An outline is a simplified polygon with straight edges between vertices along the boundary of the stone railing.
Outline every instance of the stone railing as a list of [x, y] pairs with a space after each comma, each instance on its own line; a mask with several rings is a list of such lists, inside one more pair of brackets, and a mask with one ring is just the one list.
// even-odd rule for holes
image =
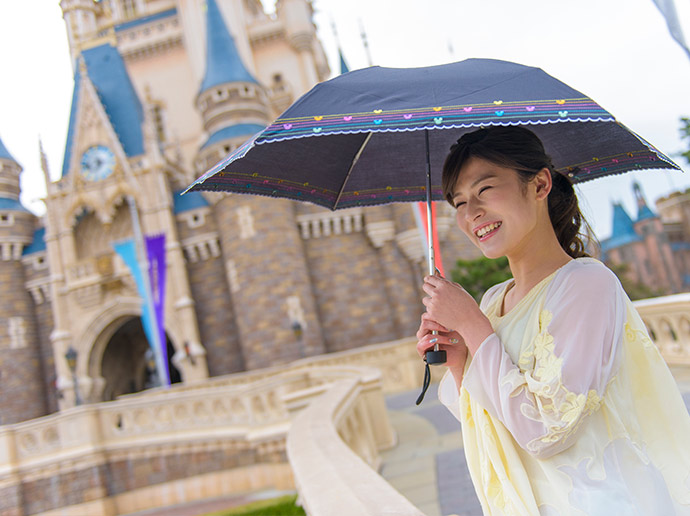
[[646, 325], [651, 338], [658, 347], [669, 365], [690, 365], [690, 293], [682, 293], [673, 295], [636, 301], [633, 303]]
[[[379, 503], [390, 495], [394, 508], [409, 504], [375, 473], [380, 463], [379, 451], [394, 445], [395, 438], [386, 413], [383, 393], [416, 388], [421, 381], [422, 367], [410, 339], [301, 360], [285, 366], [211, 379], [204, 382], [126, 396], [112, 402], [84, 405], [24, 423], [0, 427], [0, 513], [4, 516], [44, 515], [107, 516], [252, 490], [295, 488], [293, 471], [300, 471], [300, 493], [311, 514], [319, 514], [319, 501], [313, 498], [313, 488], [303, 473], [313, 467], [329, 467], [327, 461], [310, 465], [307, 457], [327, 453], [360, 472], [360, 479], [372, 485], [383, 483], [378, 497], [365, 495], [366, 503]], [[299, 418], [301, 431], [314, 435], [323, 430], [312, 450], [292, 451], [289, 465], [286, 450], [287, 433]], [[363, 496], [354, 483], [348, 495], [354, 503]], [[326, 419], [300, 416], [305, 409]], [[394, 514], [418, 514], [397, 510]], [[324, 409], [311, 409], [315, 402]], [[345, 474], [339, 482], [350, 482]]]
[[384, 418], [379, 416], [387, 411], [383, 399], [377, 394], [381, 372], [370, 368], [366, 373], [354, 378], [345, 378], [331, 384], [326, 392], [309, 403], [307, 408], [294, 419], [288, 434], [287, 451], [302, 505], [309, 516], [366, 515], [424, 516], [422, 512], [384, 480], [375, 470], [379, 467], [378, 447], [391, 447], [394, 443], [394, 437]]

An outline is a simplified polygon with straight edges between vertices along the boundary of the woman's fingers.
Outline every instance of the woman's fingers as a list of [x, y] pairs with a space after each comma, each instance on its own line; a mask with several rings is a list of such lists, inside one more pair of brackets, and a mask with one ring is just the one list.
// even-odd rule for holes
[[419, 355], [423, 357], [425, 352], [434, 348], [437, 343], [440, 347], [445, 348], [459, 344], [459, 339], [455, 337], [439, 334], [435, 335], [426, 335], [418, 341], [416, 348]]

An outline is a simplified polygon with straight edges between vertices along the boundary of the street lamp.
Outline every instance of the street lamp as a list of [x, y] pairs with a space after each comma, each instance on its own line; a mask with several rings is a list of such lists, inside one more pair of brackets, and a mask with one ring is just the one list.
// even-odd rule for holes
[[72, 375], [74, 391], [75, 393], [75, 405], [79, 405], [83, 403], [79, 392], [78, 385], [78, 381], [76, 373], [76, 369], [77, 359], [78, 354], [76, 350], [70, 345], [70, 346], [64, 356], [65, 356], [66, 361]]

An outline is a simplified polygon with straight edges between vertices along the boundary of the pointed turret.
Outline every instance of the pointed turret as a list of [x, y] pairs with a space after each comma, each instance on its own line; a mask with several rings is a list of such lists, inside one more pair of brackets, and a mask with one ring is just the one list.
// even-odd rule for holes
[[239, 82], [258, 83], [246, 68], [239, 54], [233, 38], [228, 30], [218, 6], [216, 0], [207, 0], [206, 27], [207, 55], [205, 75], [201, 85], [200, 92], [204, 92], [216, 86], [227, 83]]
[[601, 246], [603, 251], [607, 251], [619, 247], [642, 240], [640, 236], [635, 230], [633, 221], [620, 203], [613, 203], [613, 226], [611, 238], [602, 241]]
[[87, 89], [94, 94], [92, 99], [100, 104], [109, 124], [126, 156], [130, 157], [142, 155], [145, 151], [143, 132], [144, 113], [142, 105], [126, 68], [124, 61], [116, 48], [108, 44], [104, 44], [83, 51], [78, 59], [79, 63], [76, 68], [72, 101], [62, 173], [63, 178], [68, 174], [72, 162], [73, 146], [80, 120], [78, 110], [82, 96], [87, 95]]
[[43, 377], [34, 306], [26, 286], [27, 276], [22, 260], [22, 253], [33, 241], [37, 218], [19, 202], [20, 191], [19, 178], [22, 169], [0, 139], [0, 276], [4, 293], [0, 297], [0, 312], [2, 316], [4, 346], [3, 351], [3, 361], [6, 366], [3, 370], [3, 379], [0, 383], [0, 425], [12, 424], [28, 419], [42, 416], [47, 414], [41, 378]]
[[206, 17], [207, 49], [205, 73], [196, 102], [203, 119], [203, 125], [208, 137], [201, 147], [195, 164], [198, 172], [203, 172], [253, 135], [263, 129], [269, 123], [268, 101], [265, 89], [251, 74], [243, 62], [218, 6], [216, 0], [208, 0]]
[[637, 222], [648, 219], [657, 217], [653, 212], [648, 206], [645, 199], [640, 185], [638, 182], [634, 182], [633, 189], [637, 204], [638, 212], [636, 223]]
[[7, 211], [23, 211], [28, 212], [28, 210], [22, 206], [19, 200], [20, 189], [19, 178], [22, 168], [13, 157], [0, 138], [0, 210]]
[[340, 69], [340, 73], [342, 74], [347, 73], [350, 71], [348, 66], [345, 60], [341, 49], [339, 49]]

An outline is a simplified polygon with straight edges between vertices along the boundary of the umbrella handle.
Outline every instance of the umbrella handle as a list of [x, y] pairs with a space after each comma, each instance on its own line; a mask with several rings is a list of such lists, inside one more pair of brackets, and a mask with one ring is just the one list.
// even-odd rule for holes
[[[435, 255], [433, 243], [432, 210], [432, 196], [431, 192], [432, 188], [431, 177], [430, 152], [429, 139], [429, 131], [425, 129], [426, 157], [427, 168], [426, 175], [426, 197], [427, 219], [428, 262], [429, 274], [441, 273], [435, 266]], [[446, 350], [440, 350], [437, 342], [432, 350], [425, 352], [425, 360], [427, 365], [440, 365], [447, 362]], [[432, 334], [436, 335], [439, 332], [433, 331]]]

